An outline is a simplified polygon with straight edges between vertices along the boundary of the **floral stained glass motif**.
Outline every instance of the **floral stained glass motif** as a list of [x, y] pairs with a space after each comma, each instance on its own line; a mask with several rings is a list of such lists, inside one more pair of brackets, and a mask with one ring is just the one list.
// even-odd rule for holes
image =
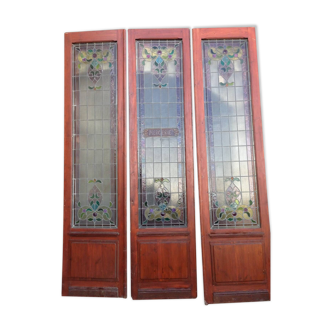
[[178, 40], [145, 40], [136, 42], [136, 72], [137, 106], [138, 148], [139, 208], [139, 224], [140, 228], [175, 227], [183, 227], [187, 226], [186, 201], [185, 153], [184, 122], [183, 93], [182, 56], [182, 42]]
[[88, 86], [89, 89], [96, 90], [101, 89], [102, 85], [96, 85], [100, 80], [102, 76], [103, 69], [105, 65], [111, 69], [113, 65], [112, 63], [114, 59], [114, 45], [111, 44], [109, 48], [103, 49], [98, 48], [94, 47], [89, 48], [86, 50], [81, 49], [80, 47], [76, 47], [76, 52], [78, 52], [78, 68], [79, 70], [88, 68], [87, 73], [89, 79], [93, 86]]
[[256, 173], [250, 89], [250, 76], [247, 39], [235, 39], [233, 40], [202, 40], [203, 64], [204, 98], [209, 187], [210, 197], [210, 223], [212, 229], [225, 228], [251, 228], [260, 226], [259, 209], [257, 195]]
[[226, 178], [225, 181], [230, 181], [231, 183], [226, 190], [225, 197], [226, 204], [220, 207], [219, 203], [216, 199], [216, 194], [214, 193], [211, 194], [212, 198], [212, 205], [216, 208], [216, 212], [214, 224], [217, 225], [222, 222], [227, 222], [237, 224], [235, 223], [251, 221], [253, 224], [257, 224], [257, 221], [253, 219], [253, 211], [251, 207], [254, 203], [249, 199], [249, 205], [245, 205], [241, 204], [242, 198], [241, 192], [239, 188], [234, 184], [234, 181], [240, 181], [240, 179], [232, 177], [230, 178]]
[[90, 190], [88, 196], [88, 201], [89, 205], [81, 206], [81, 202], [78, 202], [78, 208], [79, 206], [78, 215], [78, 219], [76, 223], [83, 221], [93, 222], [94, 224], [99, 221], [100, 222], [104, 220], [108, 222], [113, 226], [116, 224], [111, 220], [112, 216], [111, 206], [112, 208], [112, 202], [110, 202], [108, 206], [101, 206], [102, 200], [102, 193], [96, 185], [98, 183], [102, 184], [102, 181], [94, 179], [89, 181], [89, 183], [94, 183], [94, 186]]
[[151, 46], [146, 44], [142, 42], [143, 43], [139, 43], [139, 51], [142, 52], [141, 56], [143, 60], [141, 61], [142, 65], [151, 68], [151, 72], [152, 72], [157, 81], [153, 83], [153, 86], [161, 88], [167, 87], [168, 83], [163, 81], [163, 80], [167, 74], [168, 66], [177, 66], [179, 59], [179, 52], [177, 51], [179, 47], [179, 42], [175, 42], [163, 43], [155, 44]]
[[234, 85], [234, 78], [232, 83], [228, 81], [232, 76], [234, 72], [234, 62], [239, 60], [240, 64], [243, 64], [243, 58], [242, 60], [243, 52], [241, 46], [233, 46], [225, 44], [215, 47], [211, 47], [208, 55], [210, 59], [208, 62], [210, 66], [212, 61], [218, 61], [219, 84], [226, 87]]
[[[174, 220], [178, 220], [181, 215], [181, 210], [176, 206], [170, 206], [169, 204], [171, 196], [170, 195], [169, 190], [164, 183], [170, 183], [169, 179], [159, 178], [161, 179], [155, 179], [155, 183], [159, 183], [159, 186], [156, 192], [155, 197], [155, 205], [149, 206], [147, 201], [143, 204], [147, 207], [144, 213], [146, 220], [142, 223], [145, 224], [149, 221], [154, 220], [157, 222], [162, 222]], [[180, 198], [176, 205], [182, 206], [182, 203]]]

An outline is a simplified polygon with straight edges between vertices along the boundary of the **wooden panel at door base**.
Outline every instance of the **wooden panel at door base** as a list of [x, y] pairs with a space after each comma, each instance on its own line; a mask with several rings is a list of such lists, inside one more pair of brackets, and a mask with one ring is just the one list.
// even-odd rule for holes
[[270, 295], [268, 290], [255, 290], [253, 291], [245, 291], [233, 292], [213, 293], [213, 303], [223, 303], [244, 302], [270, 301]]
[[191, 289], [171, 288], [167, 288], [163, 290], [159, 289], [139, 289], [137, 299], [178, 299], [193, 298]]
[[68, 295], [71, 296], [95, 297], [119, 297], [119, 295], [118, 288], [114, 287], [99, 287], [101, 288], [95, 287], [76, 287], [70, 286], [69, 289]]

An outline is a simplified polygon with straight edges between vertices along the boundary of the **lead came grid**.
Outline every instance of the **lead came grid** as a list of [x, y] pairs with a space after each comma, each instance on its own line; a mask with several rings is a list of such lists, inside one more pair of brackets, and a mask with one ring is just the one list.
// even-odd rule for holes
[[85, 43], [83, 44], [74, 44], [72, 48], [72, 89], [73, 93], [72, 106], [73, 132], [72, 139], [73, 156], [72, 195], [72, 227], [83, 228], [117, 228], [117, 207], [118, 203], [117, 190], [118, 183], [117, 174], [117, 60], [117, 43]]
[[185, 150], [184, 127], [183, 93], [182, 52], [182, 42], [177, 40], [142, 40], [136, 42], [136, 59], [137, 105], [138, 147], [139, 167], [138, 171], [139, 181], [139, 221], [140, 227], [150, 228], [159, 227], [183, 227], [187, 225], [186, 208]]
[[242, 39], [226, 40], [212, 40], [202, 41], [203, 62], [204, 100], [208, 167], [209, 189], [210, 199], [209, 203], [210, 209], [210, 221], [212, 229], [225, 228], [251, 228], [260, 226], [257, 195], [256, 174], [251, 106], [250, 79], [247, 39]]

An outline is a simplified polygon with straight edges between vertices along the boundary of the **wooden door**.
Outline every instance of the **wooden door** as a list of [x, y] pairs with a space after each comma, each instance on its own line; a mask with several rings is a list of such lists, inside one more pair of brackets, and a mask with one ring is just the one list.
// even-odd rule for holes
[[193, 153], [190, 60], [190, 29], [162, 29], [160, 30], [129, 30], [129, 82], [130, 100], [130, 192], [131, 214], [131, 255], [132, 299], [189, 298], [195, 298], [197, 293], [196, 274]]
[[114, 30], [111, 31], [65, 33], [65, 83], [64, 192], [63, 276], [62, 285], [62, 296], [73, 296], [126, 297], [126, 152], [125, 107], [125, 30]]
[[261, 117], [255, 28], [220, 28], [216, 29], [193, 29], [194, 49], [194, 72], [197, 145], [202, 244], [204, 287], [205, 303], [256, 301], [265, 301], [270, 299], [270, 236]]

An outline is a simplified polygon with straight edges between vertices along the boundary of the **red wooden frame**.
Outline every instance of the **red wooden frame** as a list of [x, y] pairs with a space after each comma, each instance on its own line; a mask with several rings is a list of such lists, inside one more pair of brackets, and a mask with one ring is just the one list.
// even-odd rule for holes
[[[197, 147], [200, 208], [200, 219], [202, 239], [204, 290], [205, 303], [234, 302], [266, 300], [270, 300], [270, 233], [266, 181], [261, 112], [257, 56], [255, 28], [221, 28], [193, 29], [195, 101]], [[257, 178], [259, 208], [261, 223], [261, 228], [245, 229], [219, 229], [211, 230], [210, 223], [207, 158], [205, 128], [202, 58], [202, 40], [210, 39], [248, 39], [250, 76], [252, 104], [252, 110]], [[259, 242], [263, 248], [265, 280], [258, 283], [241, 282], [229, 284], [219, 284], [214, 281], [213, 250], [212, 246], [217, 244], [240, 245], [245, 243], [254, 245]]]
[[[107, 30], [103, 31], [65, 33], [65, 53], [64, 92], [65, 96], [64, 113], [64, 219], [63, 246], [63, 263], [62, 296], [90, 296], [127, 297], [126, 262], [127, 262], [126, 241], [126, 102], [126, 52], [125, 47], [126, 39], [125, 30]], [[71, 227], [72, 199], [72, 76], [72, 44], [79, 43], [91, 43], [94, 42], [117, 42], [117, 79], [118, 93], [117, 97], [118, 101], [118, 229], [93, 229], [79, 228], [75, 229]], [[108, 245], [115, 246], [115, 271], [116, 276], [112, 279], [100, 279], [72, 278], [71, 273], [71, 243], [95, 243], [107, 246]], [[108, 255], [108, 249], [105, 249]]]
[[[190, 33], [190, 29], [159, 29], [153, 30], [149, 29], [143, 30], [129, 30], [128, 35], [128, 47], [130, 56], [129, 61], [129, 69], [130, 143], [130, 190], [131, 234], [131, 289], [133, 299], [174, 298], [195, 298], [197, 294], [196, 269], [195, 228], [194, 191], [193, 146], [192, 123], [191, 86]], [[158, 40], [167, 39], [178, 39], [183, 41], [183, 75], [184, 93], [185, 137], [186, 147], [185, 151], [186, 165], [187, 220], [188, 220], [187, 228], [139, 229], [138, 200], [138, 163], [137, 118], [136, 83], [136, 52], [135, 41], [146, 39]], [[139, 254], [138, 250], [140, 239], [144, 239], [144, 241], [170, 241], [167, 243], [172, 243], [178, 241], [183, 241], [189, 243], [189, 277], [184, 281], [169, 281], [161, 280], [145, 283], [140, 282], [139, 277], [139, 269], [138, 264], [139, 258]]]

